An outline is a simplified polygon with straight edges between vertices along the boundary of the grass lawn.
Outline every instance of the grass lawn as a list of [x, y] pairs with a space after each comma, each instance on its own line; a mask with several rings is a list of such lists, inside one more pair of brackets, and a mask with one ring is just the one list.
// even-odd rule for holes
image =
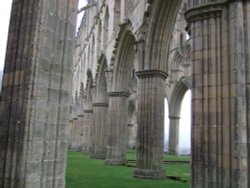
[[[91, 159], [86, 155], [76, 152], [68, 151], [68, 161], [66, 175], [66, 188], [155, 188], [153, 187], [162, 188], [189, 188], [190, 176], [189, 174], [190, 170], [190, 164], [171, 164], [165, 165], [166, 175], [171, 176], [177, 176], [184, 180], [187, 180], [187, 182], [174, 181], [169, 179], [163, 180], [144, 180], [133, 178], [133, 169], [135, 169], [131, 167], [119, 166], [108, 166], [104, 165], [104, 161], [100, 160], [95, 160]], [[164, 160], [182, 160], [184, 159], [174, 156], [165, 156]], [[135, 151], [128, 151], [127, 156], [128, 159], [135, 159]], [[191, 159], [188, 157], [184, 157], [187, 160]]]

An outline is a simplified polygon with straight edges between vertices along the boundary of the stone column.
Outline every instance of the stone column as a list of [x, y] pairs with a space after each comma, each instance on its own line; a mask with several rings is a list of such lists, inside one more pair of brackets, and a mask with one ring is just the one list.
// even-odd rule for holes
[[77, 151], [77, 136], [78, 132], [77, 128], [78, 124], [78, 118], [73, 118], [72, 131], [72, 149], [73, 151]]
[[83, 148], [83, 143], [84, 137], [83, 139], [84, 134], [83, 130], [84, 116], [85, 115], [78, 115], [78, 134], [79, 138], [78, 143], [78, 150], [76, 150], [82, 152]]
[[180, 117], [176, 116], [169, 116], [169, 121], [170, 119], [169, 124], [169, 154], [172, 155], [178, 155], [179, 153], [179, 123]]
[[126, 154], [127, 132], [127, 119], [128, 101], [129, 93], [125, 92], [110, 92], [109, 95], [109, 100], [108, 121], [108, 136], [107, 153], [107, 157], [105, 161], [106, 165], [121, 165], [125, 163], [126, 161]]
[[108, 136], [108, 125], [107, 121], [108, 117], [108, 104], [106, 103], [95, 103], [93, 104], [94, 114], [94, 121], [95, 119], [94, 126], [94, 150], [92, 154], [91, 152], [91, 158], [98, 159], [106, 159], [107, 144]]
[[166, 177], [163, 168], [163, 158], [164, 136], [164, 107], [165, 85], [165, 80], [167, 76], [164, 72], [157, 70], [146, 70], [144, 71], [139, 71], [136, 73], [138, 78], [138, 121], [137, 142], [136, 169], [133, 175], [138, 178], [153, 179], [160, 179]]
[[70, 93], [73, 52], [77, 1], [59, 0], [45, 0], [41, 1], [33, 0], [13, 0], [7, 51], [4, 72], [2, 96], [0, 108], [0, 187], [14, 187], [37, 188], [44, 187], [63, 188], [65, 184], [66, 154], [67, 148], [67, 131], [69, 119]]
[[249, 187], [249, 131], [249, 80], [249, 59], [250, 39], [249, 35], [250, 29], [250, 1], [204, 1], [202, 6], [195, 1], [189, 1], [189, 8], [185, 15], [187, 19], [191, 33], [191, 37], [193, 52], [193, 59], [192, 114], [192, 188], [228, 187], [237, 188]]
[[84, 144], [82, 150], [83, 153], [90, 154], [93, 152], [93, 129], [94, 123], [93, 114], [93, 110], [84, 110], [83, 126], [84, 136], [83, 134]]
[[71, 150], [72, 146], [72, 138], [73, 124], [73, 119], [70, 119], [69, 123], [68, 136], [68, 146]]

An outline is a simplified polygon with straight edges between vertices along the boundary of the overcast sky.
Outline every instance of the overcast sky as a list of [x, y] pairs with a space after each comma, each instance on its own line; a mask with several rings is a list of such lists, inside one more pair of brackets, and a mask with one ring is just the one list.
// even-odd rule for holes
[[0, 32], [0, 70], [2, 70], [3, 69], [5, 54], [6, 49], [7, 37], [9, 21], [11, 6], [12, 0], [4, 0], [1, 2], [0, 11], [1, 14], [0, 19], [0, 25], [1, 23]]
[[[7, 37], [9, 21], [11, 6], [12, 0], [3, 0], [1, 3], [0, 10], [1, 14], [0, 19], [0, 25], [1, 23], [0, 32], [0, 70], [3, 70], [5, 54], [6, 49]], [[191, 119], [190, 121], [191, 115], [191, 108], [190, 110], [191, 102], [191, 92], [189, 91], [185, 96], [183, 102], [183, 107], [181, 111], [180, 130], [180, 146], [183, 147], [189, 147], [190, 145], [190, 125]], [[79, 9], [85, 5], [86, 5], [87, 1], [88, 0], [79, 0]], [[166, 126], [165, 128], [165, 132], [166, 138], [168, 135], [168, 120], [169, 119], [165, 118], [165, 122]], [[82, 13], [78, 15], [77, 25], [79, 26], [80, 24], [83, 13]], [[165, 113], [165, 117], [168, 117], [168, 109]]]

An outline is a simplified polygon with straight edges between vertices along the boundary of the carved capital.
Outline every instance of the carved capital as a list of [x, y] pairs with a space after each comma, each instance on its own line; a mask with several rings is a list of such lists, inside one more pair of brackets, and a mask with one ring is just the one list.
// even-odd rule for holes
[[224, 1], [216, 2], [211, 2], [204, 5], [197, 6], [189, 9], [185, 12], [185, 16], [187, 21], [189, 24], [195, 21], [202, 20], [205, 18], [211, 17], [215, 17], [219, 16], [222, 11], [224, 6], [228, 3], [228, 0], [222, 0]]

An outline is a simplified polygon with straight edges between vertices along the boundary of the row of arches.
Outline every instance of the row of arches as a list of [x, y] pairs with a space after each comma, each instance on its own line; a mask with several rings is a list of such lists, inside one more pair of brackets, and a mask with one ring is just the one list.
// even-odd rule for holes
[[[116, 36], [110, 62], [110, 57], [107, 51], [100, 55], [96, 66], [96, 70], [92, 67], [88, 69], [87, 80], [84, 99], [86, 104], [83, 106], [88, 110], [84, 110], [84, 116], [90, 117], [90, 111], [92, 118], [92, 125], [87, 125], [89, 130], [88, 147], [83, 147], [88, 149], [82, 152], [88, 152], [92, 158], [100, 158], [105, 159], [107, 165], [118, 165], [126, 162], [125, 154], [128, 143], [129, 138], [133, 137], [137, 139], [134, 143], [134, 147], [137, 148], [138, 168], [135, 172], [135, 176], [149, 178], [160, 178], [164, 176], [162, 169], [162, 158], [164, 137], [164, 100], [166, 91], [166, 84], [164, 80], [167, 76], [167, 70], [169, 66], [172, 71], [174, 66], [183, 66], [174, 58], [171, 67], [169, 65], [168, 54], [165, 49], [169, 50], [167, 43], [171, 41], [171, 37], [165, 33], [171, 31], [167, 25], [170, 24], [173, 30], [175, 21], [172, 17], [168, 20], [162, 19], [169, 16], [168, 15], [159, 3], [152, 3], [152, 14], [162, 14], [158, 17], [164, 17], [159, 20], [156, 16], [152, 16], [153, 20], [149, 20], [147, 24], [157, 25], [154, 27], [149, 27], [146, 34], [142, 26], [139, 35], [134, 32], [133, 22], [128, 20], [119, 26], [119, 30]], [[181, 2], [162, 2], [169, 10], [174, 7], [177, 15]], [[185, 90], [176, 100], [169, 105], [181, 106], [177, 101], [182, 100]], [[152, 170], [152, 175], [146, 176], [144, 170], [141, 171], [140, 166]], [[160, 22], [161, 19], [165, 21], [164, 26], [169, 29], [164, 29], [155, 22]], [[144, 160], [139, 159], [145, 154], [151, 157]], [[101, 93], [105, 93], [105, 100], [99, 98]], [[147, 135], [149, 130], [153, 130], [152, 135]], [[184, 53], [190, 52], [188, 45]], [[180, 92], [180, 88], [177, 92], [173, 91], [173, 96]], [[173, 113], [179, 116], [179, 111], [175, 110]], [[154, 168], [159, 168], [162, 170], [154, 172]], [[72, 147], [77, 149], [80, 146], [75, 147], [73, 142]], [[152, 45], [152, 41], [160, 41]], [[152, 164], [149, 160], [156, 161]], [[88, 109], [90, 103], [92, 109]], [[116, 13], [120, 12], [115, 8]], [[180, 81], [182, 84], [185, 80]], [[172, 118], [173, 114], [168, 117]], [[178, 88], [178, 84], [174, 87]], [[153, 123], [154, 127], [150, 127]], [[137, 122], [141, 119], [142, 122]], [[148, 137], [145, 141], [145, 136]], [[172, 113], [172, 106], [170, 112]]]
[[[59, 0], [49, 0], [39, 1], [31, 0], [26, 3], [22, 1], [14, 1], [11, 19], [10, 32], [4, 73], [0, 119], [1, 134], [0, 145], [0, 179], [2, 187], [64, 187], [64, 173], [66, 158], [66, 128], [69, 106], [69, 94], [71, 86], [70, 72], [72, 68], [73, 56], [75, 16], [77, 1]], [[192, 187], [249, 187], [249, 113], [249, 40], [249, 1], [241, 0], [234, 1], [224, 0], [187, 0], [185, 16], [188, 22], [187, 28], [191, 33], [190, 39], [192, 46], [192, 169]], [[169, 70], [168, 57], [169, 46], [175, 20], [182, 2], [181, 0], [150, 0], [146, 1], [134, 1], [136, 6], [130, 15], [137, 15], [136, 19], [129, 19], [118, 34], [115, 40], [109, 41], [104, 53], [107, 63], [106, 79], [108, 100], [108, 127], [106, 163], [111, 165], [124, 163], [124, 126], [126, 122], [124, 114], [127, 114], [129, 92], [127, 91], [129, 83], [127, 79], [133, 69], [131, 58], [125, 54], [134, 56], [134, 71], [137, 78], [137, 122], [138, 126], [136, 140], [137, 155], [134, 176], [138, 178], [160, 179], [165, 177], [162, 161], [163, 157], [163, 127], [165, 88]], [[87, 46], [91, 41], [96, 44], [97, 39], [92, 40], [92, 26], [78, 45], [82, 47], [77, 50], [77, 54], [82, 54], [89, 66], [79, 68], [79, 61], [75, 60], [74, 71], [84, 71], [85, 78], [77, 77], [77, 80], [85, 80], [76, 84], [73, 88], [74, 97], [72, 111], [76, 111], [72, 120], [75, 127], [84, 128], [78, 125], [91, 126], [97, 120], [93, 117], [101, 117], [105, 112], [105, 103], [95, 103], [98, 86], [95, 78], [97, 67], [97, 56], [90, 57], [91, 52], [96, 53], [97, 45]], [[91, 138], [91, 144], [87, 146], [92, 153], [97, 151], [98, 142], [94, 139], [97, 131], [93, 125], [85, 138]], [[110, 4], [114, 1], [100, 1]], [[48, 37], [54, 38], [52, 44]], [[94, 108], [103, 107], [99, 111]], [[185, 90], [181, 87], [180, 93]]]

